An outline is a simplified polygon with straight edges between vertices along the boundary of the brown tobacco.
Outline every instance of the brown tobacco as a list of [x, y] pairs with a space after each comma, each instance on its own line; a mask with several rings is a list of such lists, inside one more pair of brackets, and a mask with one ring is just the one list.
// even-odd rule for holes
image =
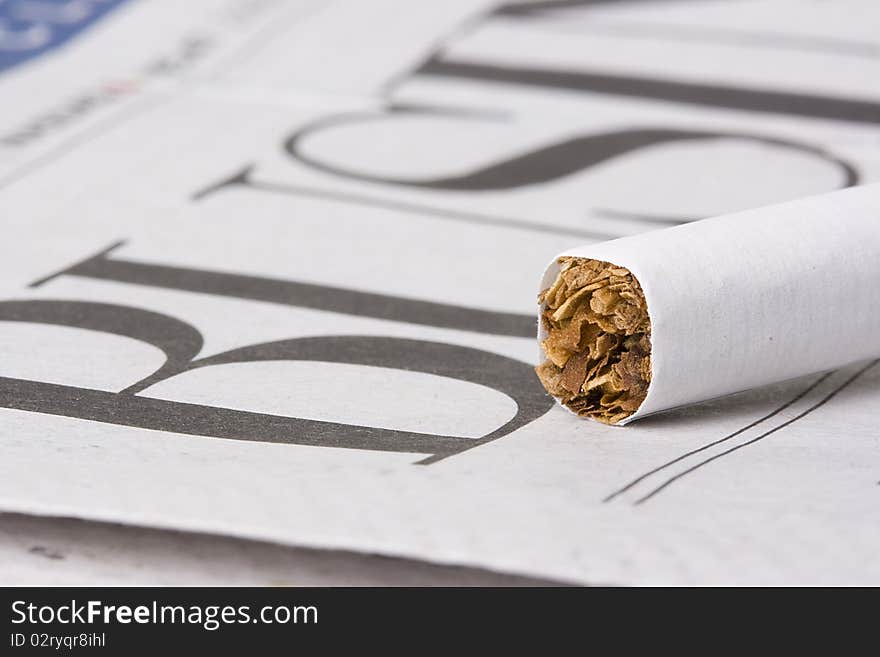
[[581, 258], [565, 257], [558, 259], [561, 269], [554, 283], [538, 296], [542, 309], [541, 320], [546, 333], [542, 346], [547, 359], [535, 369], [546, 390], [580, 416], [587, 416], [608, 424], [614, 424], [634, 413], [645, 399], [651, 378], [650, 351], [650, 323], [645, 297], [637, 280], [627, 269], [605, 262]]

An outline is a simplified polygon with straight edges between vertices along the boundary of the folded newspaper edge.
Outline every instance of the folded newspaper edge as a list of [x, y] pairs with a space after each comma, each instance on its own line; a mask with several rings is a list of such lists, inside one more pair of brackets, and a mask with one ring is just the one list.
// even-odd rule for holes
[[704, 220], [673, 228], [571, 249], [555, 257], [542, 275], [538, 334], [542, 364], [536, 369], [546, 389], [572, 412], [618, 426], [658, 412], [856, 362], [880, 354], [880, 185], [868, 185]]

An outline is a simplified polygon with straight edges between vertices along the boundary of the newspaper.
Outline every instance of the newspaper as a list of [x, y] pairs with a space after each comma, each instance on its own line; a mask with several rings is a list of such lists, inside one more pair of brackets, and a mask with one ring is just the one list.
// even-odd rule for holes
[[0, 268], [0, 510], [215, 533], [308, 548], [345, 549], [587, 584], [880, 584], [879, 364], [869, 361], [652, 417], [623, 428], [584, 422], [552, 404], [534, 374], [536, 289], [547, 260], [567, 248], [880, 179], [880, 6], [870, 0], [824, 3], [803, 0], [520, 3], [254, 0], [7, 2], [0, 4]]

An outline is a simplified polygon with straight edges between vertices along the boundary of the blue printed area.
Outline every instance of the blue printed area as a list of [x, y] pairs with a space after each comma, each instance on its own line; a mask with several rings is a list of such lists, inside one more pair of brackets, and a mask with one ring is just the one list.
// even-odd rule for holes
[[14, 67], [39, 57], [71, 40], [118, 7], [131, 0], [0, 0], [0, 74]]

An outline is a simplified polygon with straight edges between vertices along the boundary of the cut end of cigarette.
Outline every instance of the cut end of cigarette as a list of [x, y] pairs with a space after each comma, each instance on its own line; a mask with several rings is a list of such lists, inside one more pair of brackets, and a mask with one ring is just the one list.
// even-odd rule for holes
[[628, 269], [597, 260], [572, 257], [559, 258], [561, 269], [554, 283], [538, 296], [542, 307], [541, 320], [547, 335], [541, 344], [547, 359], [535, 369], [547, 391], [575, 413], [608, 424], [615, 424], [635, 413], [645, 399], [651, 379], [651, 330], [646, 300], [638, 281]]

